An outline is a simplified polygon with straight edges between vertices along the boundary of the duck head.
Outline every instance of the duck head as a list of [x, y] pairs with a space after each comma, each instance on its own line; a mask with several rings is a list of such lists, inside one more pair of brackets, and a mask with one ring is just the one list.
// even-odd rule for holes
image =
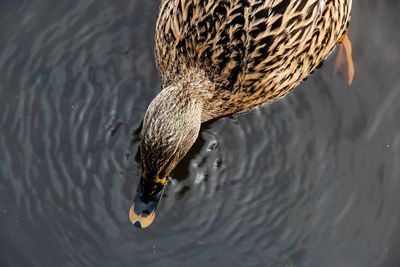
[[167, 177], [177, 164], [188, 151], [198, 137], [201, 122], [203, 103], [185, 83], [179, 83], [165, 88], [156, 96], [149, 106], [146, 112], [141, 133], [140, 150], [141, 165], [142, 169], [140, 181], [129, 213], [130, 221], [136, 226], [140, 228], [146, 228], [153, 222], [160, 199], [167, 184]]

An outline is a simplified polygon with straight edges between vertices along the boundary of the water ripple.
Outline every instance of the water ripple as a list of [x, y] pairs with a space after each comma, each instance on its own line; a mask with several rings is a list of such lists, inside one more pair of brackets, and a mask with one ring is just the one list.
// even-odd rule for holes
[[[374, 18], [371, 7], [364, 3], [355, 3], [351, 34], [354, 38], [357, 74], [354, 86], [348, 89], [344, 82], [330, 73], [330, 63], [289, 96], [267, 107], [205, 125], [195, 145], [176, 170], [162, 202], [154, 225], [146, 231], [139, 231], [129, 224], [128, 211], [140, 170], [135, 158], [138, 146], [137, 133], [131, 142], [132, 132], [138, 129], [147, 106], [159, 89], [160, 81], [154, 62], [152, 41], [158, 2], [145, 0], [125, 1], [69, 1], [36, 3], [21, 0], [4, 4], [8, 12], [2, 19], [7, 22], [0, 40], [0, 178], [0, 265], [5, 266], [187, 266], [303, 266], [394, 266], [398, 252], [399, 215], [397, 211], [400, 166], [400, 134], [397, 123], [399, 78], [395, 70], [399, 59], [397, 26], [381, 31], [380, 23], [372, 23], [367, 34], [365, 27], [365, 18]], [[380, 3], [377, 13], [384, 14], [389, 24], [397, 15], [394, 9]], [[371, 31], [380, 37], [370, 43]]]

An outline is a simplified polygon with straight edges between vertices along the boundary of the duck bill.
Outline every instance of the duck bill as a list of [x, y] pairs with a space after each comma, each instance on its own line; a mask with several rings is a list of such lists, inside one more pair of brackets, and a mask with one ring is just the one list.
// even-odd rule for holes
[[[157, 187], [157, 190], [152, 194], [148, 194], [150, 193], [145, 191], [147, 187], [142, 186], [144, 181], [141, 180], [137, 188], [134, 200], [129, 212], [129, 217], [132, 224], [139, 228], [146, 228], [150, 226], [154, 220], [156, 215], [156, 211], [165, 188], [166, 183], [156, 183], [150, 182], [154, 184], [151, 188]], [[144, 182], [148, 185], [148, 182]]]

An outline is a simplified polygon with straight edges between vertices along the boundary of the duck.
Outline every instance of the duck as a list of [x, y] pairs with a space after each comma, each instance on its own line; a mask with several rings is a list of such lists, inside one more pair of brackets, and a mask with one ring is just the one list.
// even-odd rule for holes
[[[150, 103], [144, 116], [140, 136], [139, 151], [141, 168], [140, 179], [129, 213], [130, 222], [139, 228], [146, 228], [153, 223], [158, 206], [169, 180], [169, 175], [195, 142], [199, 134], [201, 125], [206, 122], [235, 114], [249, 111], [256, 107], [269, 104], [283, 97], [314, 72], [336, 47], [344, 44], [344, 49], [340, 54], [345, 56], [344, 60], [337, 60], [337, 68], [344, 64], [348, 66], [352, 64], [349, 54], [351, 44], [347, 36], [352, 0], [161, 0], [155, 30], [154, 42], [156, 63], [161, 76], [161, 90]], [[348, 81], [352, 80], [352, 65], [348, 71]]]

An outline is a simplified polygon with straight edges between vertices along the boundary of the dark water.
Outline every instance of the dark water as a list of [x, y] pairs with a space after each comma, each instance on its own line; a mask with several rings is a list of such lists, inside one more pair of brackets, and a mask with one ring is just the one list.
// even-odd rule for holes
[[148, 230], [139, 230], [130, 225], [127, 212], [138, 181], [138, 165], [134, 159], [137, 148], [137, 137], [131, 143], [131, 135], [139, 126], [147, 106], [159, 90], [160, 82], [154, 63], [152, 40], [158, 1], [144, 0], [49, 1], [1, 0], [0, 7], [0, 267], [23, 266], [203, 266], [400, 267], [400, 110], [400, 18], [400, 2], [375, 0], [355, 1], [350, 33], [353, 44], [356, 75], [353, 86], [349, 88], [341, 78], [332, 74], [332, 58], [316, 73], [283, 100], [241, 116], [223, 119], [205, 126], [196, 145], [175, 172], [173, 181], [160, 207], [156, 221]]

